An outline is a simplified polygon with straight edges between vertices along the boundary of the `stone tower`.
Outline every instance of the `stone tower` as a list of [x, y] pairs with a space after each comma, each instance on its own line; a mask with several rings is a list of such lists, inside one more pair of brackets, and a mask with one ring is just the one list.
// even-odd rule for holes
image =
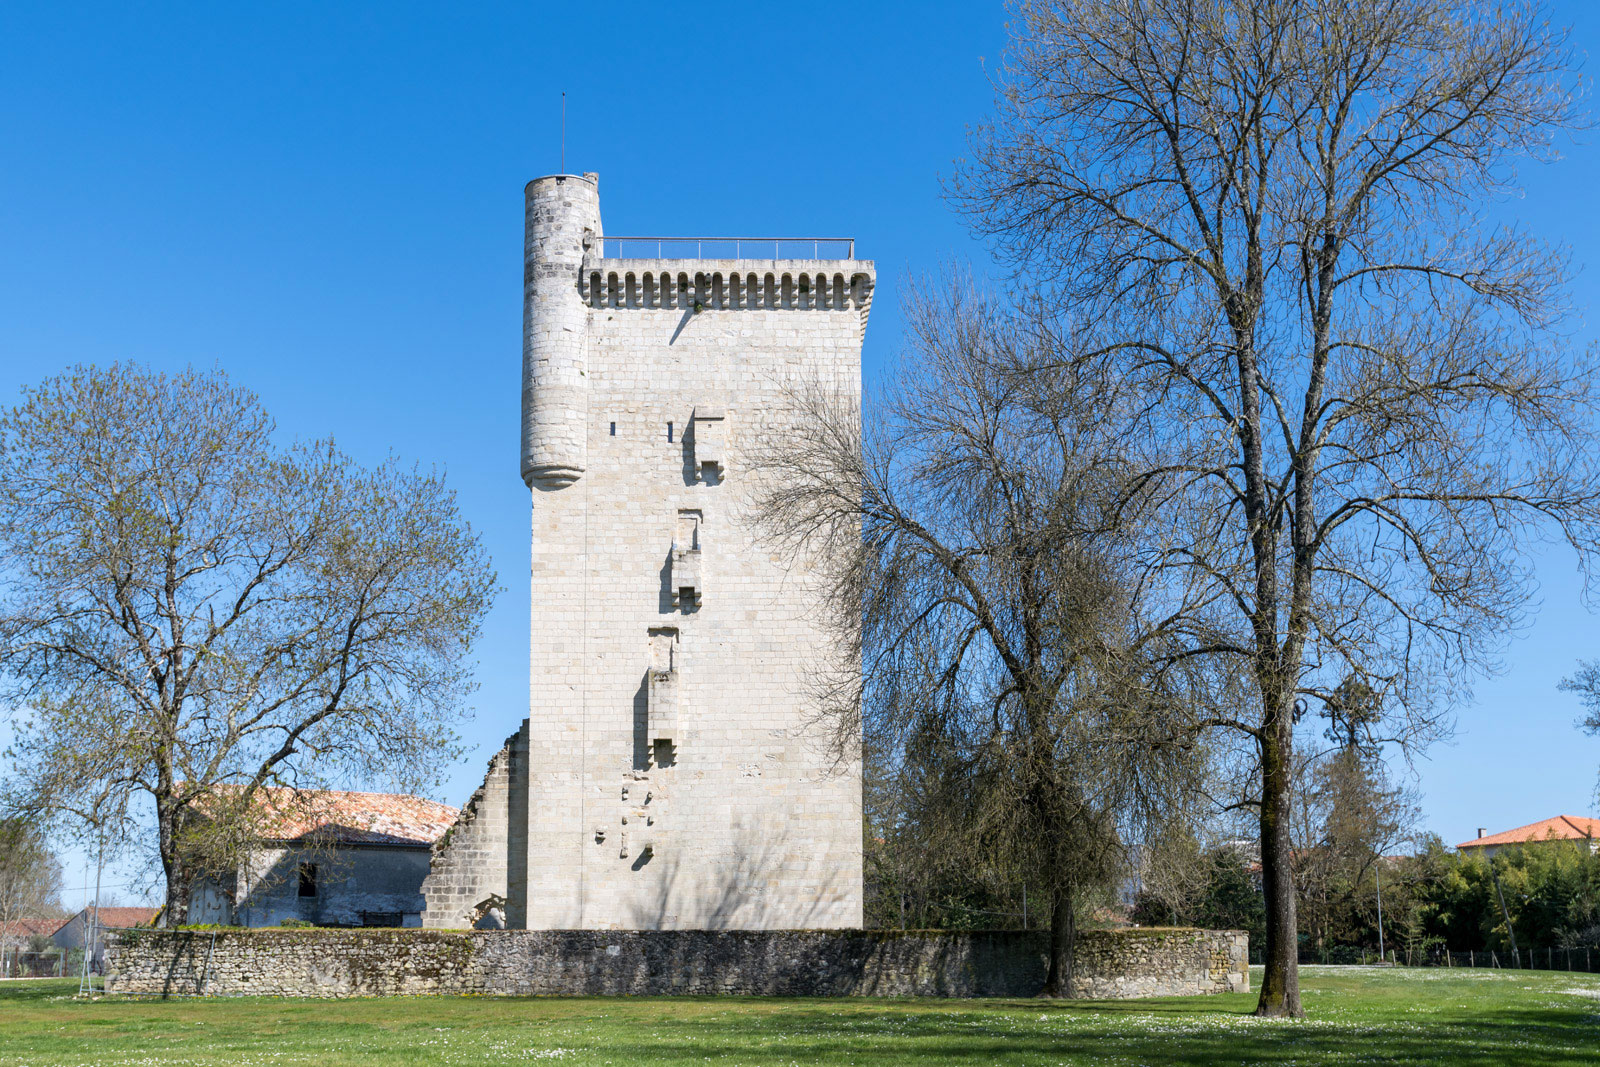
[[[424, 925], [456, 928], [502, 915], [507, 926], [552, 929], [753, 929], [853, 927], [862, 923], [860, 764], [838, 762], [829, 748], [831, 726], [818, 720], [813, 685], [818, 669], [859, 667], [840, 660], [849, 644], [823, 622], [811, 563], [760, 538], [750, 508], [761, 487], [753, 456], [789, 436], [785, 385], [800, 380], [858, 396], [861, 344], [874, 284], [873, 263], [851, 259], [699, 258], [703, 243], [603, 239], [596, 175], [540, 177], [526, 187], [521, 473], [531, 493], [530, 716], [492, 761], [487, 778], [432, 858]], [[688, 251], [698, 258], [623, 258], [615, 253]], [[750, 243], [714, 242], [738, 256]]]

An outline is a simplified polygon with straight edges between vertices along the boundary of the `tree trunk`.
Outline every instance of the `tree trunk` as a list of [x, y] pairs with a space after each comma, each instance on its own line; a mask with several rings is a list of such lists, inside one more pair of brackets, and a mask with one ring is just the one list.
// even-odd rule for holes
[[1256, 1015], [1303, 1017], [1298, 984], [1298, 931], [1290, 833], [1290, 770], [1292, 735], [1292, 722], [1288, 709], [1281, 706], [1268, 716], [1261, 738], [1263, 787], [1260, 828], [1261, 861], [1266, 920], [1265, 968]]
[[172, 824], [173, 820], [170, 813], [158, 813], [158, 844], [166, 885], [166, 896], [161, 915], [161, 924], [169, 929], [184, 924], [187, 920], [191, 875], [179, 852], [177, 845], [177, 835]]
[[187, 914], [191, 886], [187, 871], [180, 867], [167, 871], [167, 889], [166, 902], [163, 912], [163, 925], [170, 928], [179, 926], [187, 922]]
[[1070, 996], [1075, 942], [1075, 925], [1071, 891], [1065, 888], [1057, 888], [1053, 896], [1049, 940], [1049, 959], [1046, 981], [1040, 992], [1040, 997], [1065, 998]]

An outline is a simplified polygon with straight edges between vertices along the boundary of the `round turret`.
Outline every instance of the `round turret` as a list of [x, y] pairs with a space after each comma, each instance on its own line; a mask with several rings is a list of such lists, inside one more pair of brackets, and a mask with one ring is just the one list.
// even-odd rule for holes
[[534, 179], [525, 189], [525, 254], [521, 461], [522, 478], [529, 486], [555, 490], [576, 482], [585, 471], [587, 400], [586, 357], [588, 312], [579, 288], [585, 253], [600, 254], [601, 231], [596, 174], [582, 176], [558, 175]]

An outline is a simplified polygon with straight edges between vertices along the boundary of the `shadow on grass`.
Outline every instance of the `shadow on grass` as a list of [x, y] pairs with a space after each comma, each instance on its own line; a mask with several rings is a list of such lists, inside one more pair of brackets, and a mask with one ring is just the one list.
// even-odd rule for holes
[[79, 978], [68, 978], [26, 979], [0, 981], [0, 1004], [7, 1009], [24, 1005], [35, 1006], [75, 995], [79, 988]]
[[620, 1055], [618, 1062], [725, 1056], [751, 1063], [751, 1036], [782, 1037], [783, 1056], [823, 1063], [871, 1054], [876, 1062], [939, 1060], [982, 1063], [1037, 1062], [1099, 1063], [1106, 1059], [1153, 1064], [1303, 1063], [1355, 1057], [1364, 1063], [1443, 1064], [1483, 1067], [1595, 1064], [1593, 1016], [1584, 1009], [1509, 1008], [1483, 1020], [1438, 1019], [1418, 1023], [1385, 1013], [1346, 1019], [1329, 1010], [1323, 1018], [1300, 1022], [1255, 1019], [1249, 1005], [1217, 1006], [1181, 1003], [1043, 1005], [1026, 1002], [987, 1002], [999, 1011], [974, 1010], [970, 1002], [947, 1012], [932, 1004], [883, 1005], [879, 1011], [843, 1013], [795, 1008], [767, 1014], [754, 1032], [746, 1015], [700, 1019], [692, 1041], [608, 1044], [606, 1053]]
[[[1345, 1062], [1493, 1067], [1594, 1064], [1597, 1003], [1560, 993], [1558, 984], [1529, 989], [1519, 982], [1432, 985], [1386, 982], [1348, 989], [1307, 986], [1312, 1018], [1305, 1021], [1257, 1020], [1253, 994], [1151, 1001], [881, 1000], [732, 997], [630, 998], [394, 998], [323, 1001], [257, 999], [142, 1001], [108, 998], [91, 1004], [70, 1000], [76, 981], [0, 984], [0, 1049], [3, 1062], [79, 1063], [83, 1036], [93, 1033], [106, 1062], [145, 1062], [151, 1047], [179, 1060], [204, 1062], [228, 1049], [258, 1057], [328, 1055], [327, 1062], [365, 1067], [483, 1061], [544, 1044], [575, 1049], [577, 1063], [690, 1064], [709, 1060], [746, 1064], [974, 1064], [997, 1067], [1045, 1062], [1083, 1065], [1111, 1062], [1210, 1065]], [[30, 1060], [7, 1060], [27, 1050]]]

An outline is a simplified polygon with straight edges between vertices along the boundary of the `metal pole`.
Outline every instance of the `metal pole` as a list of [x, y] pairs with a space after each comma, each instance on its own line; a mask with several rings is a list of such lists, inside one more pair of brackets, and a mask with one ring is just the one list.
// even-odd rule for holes
[[[97, 852], [97, 858], [94, 905], [94, 920], [91, 928], [93, 932], [95, 950], [98, 950], [98, 937], [101, 925], [99, 921], [99, 912], [102, 906], [99, 899], [102, 889], [103, 858], [104, 844], [103, 823], [100, 829]], [[89, 973], [89, 992], [93, 992], [93, 971], [91, 966]]]
[[[97, 867], [94, 902], [96, 913], [90, 912], [87, 871], [85, 872], [84, 907], [82, 912], [83, 954], [81, 959], [80, 976], [80, 995], [92, 990], [92, 981], [90, 977], [90, 964], [92, 928], [90, 915], [97, 913], [100, 888], [100, 879]], [[103, 860], [103, 826], [100, 826], [100, 855]]]
[[566, 106], [566, 92], [562, 90], [561, 97], [561, 148], [560, 173], [566, 174], [565, 159]]
[[1380, 873], [1381, 863], [1381, 855], [1378, 862], [1374, 869], [1377, 894], [1377, 920], [1380, 963], [1384, 956], [1384, 936], [1381, 891], [1381, 877]]
[[[80, 914], [83, 943], [87, 945], [89, 913], [88, 900], [88, 877], [85, 870], [84, 905]], [[87, 964], [88, 954], [85, 946], [80, 959], [80, 996], [83, 992], [85, 983], [87, 979]]]
[[212, 931], [204, 965], [198, 987], [198, 991], [199, 995], [204, 996], [206, 992], [206, 988], [209, 974], [209, 967], [214, 949], [216, 937], [216, 931]]

